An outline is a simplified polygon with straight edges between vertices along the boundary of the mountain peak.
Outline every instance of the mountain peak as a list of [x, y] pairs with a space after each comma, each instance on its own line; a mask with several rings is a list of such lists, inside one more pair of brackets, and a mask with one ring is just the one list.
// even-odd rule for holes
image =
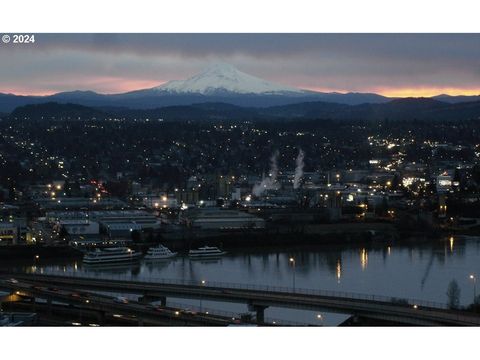
[[216, 75], [223, 76], [227, 75], [234, 76], [238, 73], [242, 73], [240, 70], [231, 64], [222, 62], [218, 62], [210, 65], [203, 70], [201, 74], [206, 75], [206, 74], [211, 75]]
[[171, 81], [153, 89], [159, 91], [173, 93], [197, 93], [205, 95], [209, 95], [225, 93], [246, 94], [278, 94], [293, 93], [302, 94], [305, 92], [299, 89], [274, 83], [245, 73], [239, 70], [231, 64], [223, 63], [215, 63], [208, 67], [200, 73], [185, 80]]

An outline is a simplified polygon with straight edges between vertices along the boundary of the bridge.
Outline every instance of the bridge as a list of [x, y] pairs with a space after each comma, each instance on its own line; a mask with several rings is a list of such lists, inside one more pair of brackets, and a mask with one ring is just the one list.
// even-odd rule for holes
[[[206, 312], [200, 313], [164, 306], [153, 306], [147, 303], [129, 300], [119, 301], [119, 298], [96, 293], [83, 292], [67, 287], [46, 287], [46, 283], [33, 281], [10, 279], [0, 279], [0, 289], [8, 291], [11, 293], [0, 298], [0, 303], [12, 303], [20, 305], [27, 305], [30, 310], [34, 312], [41, 310], [51, 316], [53, 311], [67, 315], [78, 314], [80, 318], [85, 317], [95, 318], [94, 322], [102, 325], [106, 323], [107, 314], [114, 318], [125, 320], [130, 320], [139, 325], [156, 325], [193, 326], [197, 325], [210, 326], [227, 326], [236, 323], [237, 318], [225, 314], [220, 316]], [[44, 302], [36, 301], [40, 299]], [[79, 325], [75, 321], [74, 325]]]
[[8, 276], [24, 281], [76, 290], [80, 289], [88, 291], [135, 294], [139, 296], [139, 303], [159, 302], [165, 306], [167, 297], [207, 300], [238, 303], [248, 305], [249, 310], [256, 312], [258, 324], [264, 323], [264, 311], [269, 307], [274, 307], [336, 312], [400, 324], [424, 326], [452, 325], [457, 326], [480, 326], [480, 315], [464, 311], [449, 309], [443, 304], [418, 300], [397, 299], [383, 296], [305, 289], [297, 289], [278, 287], [234, 284], [204, 281], [189, 281], [162, 279], [154, 279], [142, 281], [133, 281], [129, 278], [116, 277], [104, 278], [81, 276], [73, 276], [38, 274], [21, 274], [15, 273]]

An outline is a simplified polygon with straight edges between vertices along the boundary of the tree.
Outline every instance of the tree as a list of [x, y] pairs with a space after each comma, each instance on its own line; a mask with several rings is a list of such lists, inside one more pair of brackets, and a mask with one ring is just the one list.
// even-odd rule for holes
[[380, 216], [384, 216], [387, 213], [389, 204], [386, 196], [384, 196], [381, 203], [375, 208], [376, 214]]
[[131, 233], [131, 237], [133, 242], [136, 243], [140, 243], [142, 240], [142, 236], [141, 232], [137, 230], [133, 230]]
[[398, 190], [400, 186], [401, 182], [401, 178], [400, 177], [396, 172], [391, 182], [391, 189], [394, 190]]
[[447, 306], [451, 309], [455, 309], [459, 308], [460, 302], [460, 296], [461, 292], [460, 288], [458, 284], [455, 280], [453, 280], [449, 283], [447, 291]]
[[456, 167], [454, 174], [453, 180], [454, 182], [458, 182], [460, 185], [462, 178], [459, 168], [458, 170]]
[[480, 165], [476, 164], [472, 169], [472, 176], [473, 180], [478, 184], [476, 185], [480, 185]]
[[64, 185], [64, 191], [66, 196], [68, 197], [72, 196], [72, 194], [71, 190], [72, 190], [70, 182], [66, 178]]
[[474, 299], [474, 305], [478, 306], [479, 304], [480, 306], [480, 295], [477, 295]]

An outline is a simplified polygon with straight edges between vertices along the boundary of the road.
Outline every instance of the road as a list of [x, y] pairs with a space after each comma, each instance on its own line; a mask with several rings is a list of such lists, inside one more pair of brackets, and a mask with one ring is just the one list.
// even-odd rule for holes
[[[36, 275], [37, 281], [68, 288], [75, 288], [93, 291], [100, 291], [116, 293], [129, 293], [147, 297], [161, 299], [167, 297], [210, 300], [248, 304], [261, 318], [265, 308], [272, 306], [277, 307], [329, 311], [368, 317], [412, 325], [431, 325], [480, 326], [480, 316], [469, 312], [426, 306], [420, 303], [410, 303], [400, 304], [389, 301], [379, 301], [374, 296], [370, 298], [351, 298], [344, 296], [322, 295], [314, 292], [310, 293], [259, 290], [247, 288], [229, 287], [167, 283], [157, 283], [93, 278], [71, 277], [49, 275]], [[24, 274], [14, 274], [19, 278], [32, 280], [32, 275]]]
[[35, 281], [0, 279], [0, 288], [9, 292], [15, 297], [10, 297], [10, 301], [31, 300], [33, 308], [35, 305], [35, 299], [44, 299], [51, 306], [53, 302], [67, 304], [78, 307], [79, 311], [83, 309], [97, 312], [100, 316], [100, 318], [104, 318], [106, 314], [117, 314], [121, 316], [126, 316], [135, 317], [141, 325], [147, 324], [154, 325], [165, 325], [165, 319], [169, 320], [170, 324], [175, 325], [196, 325], [225, 326], [238, 323], [238, 319], [211, 314], [199, 313], [166, 307], [152, 305], [105, 295], [77, 290], [70, 287], [62, 287], [54, 285], [48, 286]]

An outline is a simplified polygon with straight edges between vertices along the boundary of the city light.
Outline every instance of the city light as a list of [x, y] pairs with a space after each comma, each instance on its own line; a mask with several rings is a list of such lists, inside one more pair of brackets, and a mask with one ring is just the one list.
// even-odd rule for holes
[[473, 283], [473, 304], [476, 304], [477, 301], [476, 296], [476, 276], [474, 274], [470, 274], [469, 277], [470, 281], [471, 279]]
[[293, 271], [293, 275], [292, 284], [293, 292], [295, 292], [296, 273], [296, 262], [294, 258], [290, 256], [289, 261], [292, 265]]
[[336, 274], [337, 282], [340, 282], [341, 277], [342, 273], [342, 270], [341, 263], [340, 259], [337, 260], [336, 269]]
[[[377, 86], [375, 80], [355, 85], [356, 76], [347, 76], [334, 95], [291, 88], [305, 85], [313, 70], [300, 67], [264, 69], [265, 57], [242, 56], [242, 45], [232, 58], [243, 70], [226, 63], [176, 81], [168, 81], [224, 54], [222, 40], [200, 61], [188, 50], [175, 68], [167, 67], [147, 81], [149, 87], [108, 95], [108, 81], [92, 82], [77, 87], [88, 91], [71, 91], [91, 75], [76, 74], [67, 82], [53, 66], [51, 79], [63, 79], [68, 90], [57, 84], [59, 95], [17, 97], [12, 90], [35, 92], [33, 85], [17, 84], [13, 72], [5, 83], [0, 108], [0, 253], [5, 273], [15, 273], [26, 258], [25, 273], [17, 284], [3, 284], [14, 300], [44, 299], [25, 308], [42, 312], [37, 324], [52, 316], [70, 303], [67, 324], [89, 325], [93, 309], [102, 325], [163, 324], [184, 325], [228, 325], [237, 322], [276, 324], [268, 315], [281, 314], [282, 307], [308, 309], [303, 324], [322, 326], [325, 320], [321, 311], [339, 311], [355, 315], [343, 324], [358, 325], [384, 323], [414, 325], [418, 323], [460, 325], [477, 322], [476, 270], [480, 255], [474, 242], [480, 227], [480, 107], [471, 102], [480, 98], [450, 96], [396, 99], [369, 93]], [[425, 69], [434, 64], [412, 50], [431, 51], [436, 37], [427, 36], [428, 47], [413, 46], [415, 35], [393, 44], [382, 37], [382, 41], [362, 41], [347, 50], [352, 54], [367, 43], [368, 52], [381, 45], [402, 47], [410, 65], [418, 60]], [[108, 36], [102, 41], [111, 56], [99, 56], [98, 51], [86, 51], [100, 62], [122, 58], [124, 42], [135, 43], [129, 36], [109, 47]], [[18, 46], [11, 54], [22, 61], [5, 61], [15, 68], [36, 57], [35, 47], [29, 47], [28, 56], [18, 57], [24, 47]], [[98, 79], [126, 80], [104, 70], [118, 70], [119, 66], [96, 65]], [[284, 54], [294, 51], [289, 45], [282, 52], [268, 52], [278, 65], [293, 60]], [[371, 68], [389, 61], [398, 65], [399, 57], [371, 56]], [[290, 79], [287, 88], [260, 79], [263, 70], [273, 80]], [[447, 86], [449, 81], [465, 82], [465, 78], [450, 79], [437, 70], [434, 80]], [[431, 55], [447, 58], [444, 44], [452, 42], [450, 36]], [[473, 52], [461, 40], [459, 50], [474, 63]], [[113, 295], [127, 291], [133, 299], [128, 306]], [[147, 58], [140, 40], [134, 58], [141, 62]], [[345, 63], [343, 50], [328, 55], [339, 64]], [[201, 309], [203, 304], [219, 309], [209, 316]], [[231, 314], [221, 303], [238, 302]], [[418, 82], [425, 78], [411, 75], [412, 65], [404, 75]], [[457, 291], [463, 292], [458, 304], [450, 299]], [[324, 40], [308, 42], [314, 47], [324, 47]], [[129, 315], [112, 314], [127, 306]], [[269, 48], [281, 44], [280, 38], [265, 45]], [[166, 82], [154, 88], [150, 83], [159, 79]], [[72, 46], [81, 58], [85, 48]], [[179, 41], [179, 50], [192, 42]], [[346, 46], [343, 35], [336, 47]], [[186, 303], [173, 305], [177, 296]], [[39, 56], [57, 47], [45, 47]], [[395, 73], [398, 84], [407, 82]], [[28, 80], [43, 75], [38, 70]], [[250, 68], [259, 74], [245, 75]], [[69, 291], [78, 283], [78, 293]], [[65, 55], [57, 51], [51, 59]], [[181, 68], [186, 60], [193, 65]], [[153, 69], [147, 66], [141, 76]], [[49, 80], [41, 86], [53, 86]], [[19, 302], [12, 309], [23, 308]]]
[[366, 269], [368, 265], [368, 253], [366, 249], [364, 248], [362, 248], [360, 255], [361, 267], [362, 271]]

